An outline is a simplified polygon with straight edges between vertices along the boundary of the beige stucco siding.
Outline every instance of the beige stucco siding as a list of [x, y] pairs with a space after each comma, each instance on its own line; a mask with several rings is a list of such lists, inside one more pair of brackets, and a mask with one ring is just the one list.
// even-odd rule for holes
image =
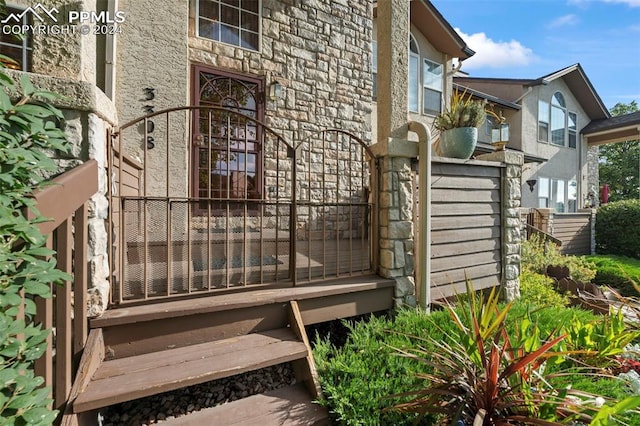
[[[531, 92], [522, 100], [522, 149], [525, 151], [550, 160], [541, 164], [534, 163], [525, 168], [523, 175], [523, 207], [537, 207], [537, 187], [533, 192], [529, 191], [526, 180], [542, 177], [567, 180], [566, 181], [574, 180], [578, 181], [578, 208], [580, 208], [588, 190], [587, 179], [587, 146], [581, 142], [580, 129], [589, 123], [589, 118], [563, 80], [557, 79], [547, 85], [534, 86]], [[557, 146], [547, 142], [538, 141], [537, 129], [538, 121], [538, 101], [543, 100], [550, 103], [552, 95], [559, 90], [564, 96], [568, 112], [574, 112], [577, 116], [577, 148], [573, 148]]]
[[[422, 85], [423, 62], [425, 58], [441, 64], [445, 65], [445, 79], [443, 83], [443, 102], [448, 106], [453, 76], [451, 70], [451, 60], [444, 54], [438, 51], [414, 25], [411, 25], [410, 29], [418, 44], [420, 56], [419, 79], [419, 90], [420, 108], [422, 104]], [[433, 131], [432, 125], [435, 117], [434, 115], [410, 112], [407, 105], [407, 116], [408, 120], [413, 121], [423, 122]], [[373, 101], [371, 117], [372, 140], [377, 141], [377, 104]], [[377, 40], [377, 28], [375, 18], [373, 24], [373, 39]], [[410, 133], [408, 137], [412, 140], [417, 137]], [[435, 140], [436, 134], [433, 134]]]

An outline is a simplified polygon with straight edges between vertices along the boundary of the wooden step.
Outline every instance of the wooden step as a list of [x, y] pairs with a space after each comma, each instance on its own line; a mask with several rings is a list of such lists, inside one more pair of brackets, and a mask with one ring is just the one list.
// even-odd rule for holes
[[184, 416], [164, 421], [163, 424], [169, 426], [196, 426], [207, 425], [230, 426], [298, 426], [329, 425], [328, 415], [325, 408], [312, 402], [310, 395], [302, 384], [297, 384], [264, 393], [255, 395], [222, 405], [206, 409]]
[[390, 309], [393, 305], [395, 281], [375, 276], [368, 275], [348, 277], [326, 281], [301, 284], [295, 287], [278, 288], [270, 286], [247, 289], [243, 292], [222, 294], [218, 293], [202, 297], [167, 301], [148, 301], [140, 306], [126, 305], [107, 310], [101, 317], [91, 320], [91, 328], [102, 328], [108, 359], [128, 357], [227, 338], [231, 336], [260, 332], [285, 327], [289, 324], [288, 320], [287, 307], [290, 301], [297, 299], [304, 325]]
[[283, 328], [204, 343], [103, 362], [94, 374], [90, 383], [73, 404], [73, 411], [77, 413], [181, 388], [246, 372], [286, 362], [304, 359], [308, 354], [307, 346], [299, 340], [291, 329]]

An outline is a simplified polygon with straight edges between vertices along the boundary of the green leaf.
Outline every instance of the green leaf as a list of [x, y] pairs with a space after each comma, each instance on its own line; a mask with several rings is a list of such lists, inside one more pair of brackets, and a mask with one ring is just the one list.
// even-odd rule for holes
[[23, 74], [20, 78], [20, 82], [24, 95], [30, 96], [31, 95], [36, 91], [27, 74]]

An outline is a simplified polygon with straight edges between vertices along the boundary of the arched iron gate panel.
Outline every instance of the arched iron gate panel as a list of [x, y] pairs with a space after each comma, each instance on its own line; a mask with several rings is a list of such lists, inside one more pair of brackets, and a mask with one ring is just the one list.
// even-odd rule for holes
[[295, 248], [296, 256], [295, 281], [304, 281], [367, 273], [373, 270], [373, 230], [378, 228], [372, 224], [378, 216], [374, 212], [375, 202], [372, 184], [377, 176], [376, 161], [368, 146], [354, 134], [338, 129], [329, 129], [312, 134], [296, 146], [297, 195], [295, 200], [296, 222]]
[[[373, 211], [371, 154], [363, 143], [353, 135], [339, 130], [319, 131], [294, 148], [274, 131], [260, 121], [224, 107], [181, 107], [150, 114], [120, 127], [111, 139], [110, 162], [110, 195], [113, 232], [113, 269], [112, 302], [116, 303], [234, 289], [260, 284], [297, 282], [369, 272], [372, 268], [372, 222], [377, 216]], [[135, 164], [136, 160], [142, 165], [136, 173], [128, 169], [127, 162]]]

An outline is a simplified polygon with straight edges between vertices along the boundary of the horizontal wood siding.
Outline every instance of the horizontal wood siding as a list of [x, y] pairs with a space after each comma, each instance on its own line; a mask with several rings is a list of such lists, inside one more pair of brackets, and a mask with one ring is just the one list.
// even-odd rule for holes
[[[109, 170], [109, 175], [113, 181], [113, 185], [109, 188], [111, 192], [110, 207], [111, 221], [113, 228], [111, 239], [115, 236], [115, 240], [109, 242], [113, 248], [112, 273], [115, 277], [120, 276], [121, 268], [120, 236], [122, 220], [128, 217], [130, 221], [135, 216], [126, 211], [122, 211], [122, 197], [136, 197], [141, 196], [142, 176], [144, 168], [140, 162], [133, 158], [125, 154], [121, 156], [117, 149], [113, 148], [110, 161]], [[112, 302], [115, 296], [115, 292], [111, 292]]]
[[432, 176], [431, 193], [432, 197], [431, 274], [432, 300], [443, 298], [465, 291], [465, 277], [471, 279], [476, 290], [499, 285], [501, 281], [501, 168], [483, 165], [438, 163], [434, 162], [432, 166]]
[[572, 213], [568, 214], [555, 214], [553, 221], [553, 235], [562, 241], [561, 252], [564, 254], [570, 254], [575, 255], [590, 254], [591, 248], [591, 213]]

